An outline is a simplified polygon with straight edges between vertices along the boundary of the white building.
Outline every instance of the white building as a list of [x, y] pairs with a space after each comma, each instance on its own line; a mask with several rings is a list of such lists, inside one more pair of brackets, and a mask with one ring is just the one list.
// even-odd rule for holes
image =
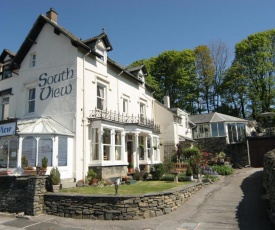
[[164, 105], [156, 100], [155, 99], [154, 109], [155, 115], [155, 120], [160, 126], [161, 132], [159, 136], [160, 137], [161, 149], [160, 147], [162, 159], [163, 162], [165, 156], [169, 158], [174, 155], [177, 149], [177, 144], [181, 144], [185, 148], [189, 148], [193, 145], [194, 141], [192, 137], [192, 129], [196, 125], [190, 121], [188, 113], [178, 108], [170, 108], [170, 101], [169, 96], [164, 96]]
[[[98, 36], [85, 40], [79, 39], [60, 26], [57, 21], [57, 13], [51, 8], [47, 16], [39, 15], [16, 55], [5, 49], [0, 57], [0, 62], [2, 73], [0, 88], [1, 103], [0, 142], [0, 169], [15, 169], [21, 167], [21, 157], [25, 154], [31, 166], [41, 165], [41, 160], [45, 155], [48, 159], [48, 173], [53, 166], [57, 166], [61, 173], [61, 177], [76, 180], [83, 179], [91, 166], [102, 178], [126, 175], [129, 162], [133, 163], [135, 168], [142, 169], [161, 161], [159, 148], [153, 148], [159, 145], [159, 127], [154, 122], [152, 89], [145, 84], [146, 70], [144, 66], [126, 69], [119, 65], [108, 57], [107, 53], [112, 50], [112, 46], [105, 31]], [[2, 128], [11, 132], [1, 133]]]

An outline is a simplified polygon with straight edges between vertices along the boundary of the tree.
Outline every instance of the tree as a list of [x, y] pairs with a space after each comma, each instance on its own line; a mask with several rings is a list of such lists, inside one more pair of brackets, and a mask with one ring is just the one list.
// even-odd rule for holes
[[235, 55], [235, 60], [239, 62], [243, 67], [243, 73], [247, 81], [248, 96], [251, 102], [249, 106], [252, 111], [252, 117], [255, 118], [257, 114], [270, 111], [272, 106], [274, 106], [275, 90], [275, 83], [274, 79], [275, 73], [275, 30], [271, 30], [259, 33], [248, 36], [248, 38], [236, 44], [235, 49], [236, 57]]
[[[214, 74], [214, 65], [208, 46], [202, 45], [197, 47], [196, 47], [194, 51], [195, 52], [196, 62], [196, 69], [198, 81], [199, 85], [198, 86], [200, 97], [198, 100], [198, 112], [201, 114], [205, 109], [209, 114], [210, 110], [210, 106], [211, 96], [213, 92]], [[202, 107], [204, 103], [206, 108], [202, 108]]]
[[218, 41], [210, 43], [209, 47], [214, 67], [214, 77], [213, 84], [212, 105], [212, 110], [215, 111], [219, 111], [219, 107], [221, 102], [221, 95], [222, 91], [221, 90], [221, 86], [225, 76], [226, 71], [228, 67], [230, 58], [230, 54], [228, 46], [223, 42], [221, 41]]
[[247, 114], [247, 105], [248, 101], [247, 86], [247, 80], [245, 76], [243, 74], [243, 68], [238, 61], [234, 60], [232, 65], [227, 71], [223, 82], [221, 86], [221, 89], [222, 93], [221, 93], [223, 101], [219, 109], [219, 112], [228, 114], [229, 115], [237, 117], [241, 117], [246, 118]]
[[156, 58], [154, 66], [151, 70], [151, 74], [155, 79], [157, 81], [162, 92], [157, 99], [161, 100], [167, 93], [170, 97], [170, 101], [171, 107], [175, 107], [185, 109], [190, 113], [194, 113], [194, 104], [195, 100], [198, 96], [198, 91], [196, 88], [197, 82], [195, 68], [195, 59], [194, 52], [190, 50], [177, 51], [173, 50], [174, 51], [166, 51], [161, 54]]

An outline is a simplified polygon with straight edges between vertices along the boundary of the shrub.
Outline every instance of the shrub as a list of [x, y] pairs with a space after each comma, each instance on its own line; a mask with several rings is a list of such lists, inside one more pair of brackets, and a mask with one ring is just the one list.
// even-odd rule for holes
[[53, 186], [54, 185], [59, 185], [61, 181], [61, 178], [60, 173], [57, 167], [53, 167], [50, 172], [50, 180]]
[[193, 175], [193, 171], [190, 165], [191, 164], [188, 164], [186, 172], [186, 176], [192, 176]]
[[[174, 181], [174, 175], [172, 174], [165, 174], [161, 179], [161, 181]], [[178, 181], [186, 181], [186, 179], [185, 174], [181, 173], [179, 174], [178, 175]]]
[[233, 173], [233, 168], [231, 166], [225, 165], [213, 165], [213, 169], [220, 175], [229, 175]]
[[203, 175], [218, 175], [218, 174], [214, 169], [212, 166], [203, 166], [201, 169]]
[[161, 179], [162, 175], [163, 177], [164, 171], [164, 165], [162, 163], [158, 164], [153, 165], [152, 169], [151, 167], [151, 172], [149, 173], [151, 173], [154, 180], [158, 180]]
[[42, 159], [42, 169], [45, 169], [43, 170], [47, 169], [48, 163], [48, 158], [46, 158], [45, 155]]
[[167, 158], [165, 158], [163, 164], [164, 168], [164, 172], [166, 173], [170, 173], [174, 171], [175, 169], [174, 163], [170, 160]]
[[95, 170], [91, 169], [90, 169], [87, 174], [85, 180], [85, 181], [87, 184], [91, 184], [91, 180], [98, 178], [97, 177], [97, 173], [93, 171]]
[[133, 179], [136, 180], [140, 180], [144, 179], [144, 176], [146, 172], [144, 171], [135, 170], [135, 172], [133, 176]]
[[21, 165], [23, 169], [27, 168], [29, 165], [28, 166], [28, 161], [25, 155], [23, 155], [21, 159]]

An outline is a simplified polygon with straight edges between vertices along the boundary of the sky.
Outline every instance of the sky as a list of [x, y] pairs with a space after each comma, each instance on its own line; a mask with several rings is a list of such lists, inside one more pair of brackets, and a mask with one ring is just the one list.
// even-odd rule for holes
[[58, 24], [83, 40], [100, 34], [104, 28], [114, 49], [108, 53], [109, 57], [121, 65], [126, 66], [137, 60], [146, 59], [157, 56], [166, 50], [178, 50], [193, 49], [200, 45], [206, 45], [218, 41], [224, 42], [231, 51], [234, 58], [234, 46], [252, 34], [268, 30], [275, 29], [275, 0], [269, 0], [115, 0], [10, 0], [0, 0], [0, 19], [1, 23], [0, 38], [0, 53], [4, 49], [8, 49], [13, 52], [17, 52], [40, 13], [44, 15], [52, 6], [58, 14]]

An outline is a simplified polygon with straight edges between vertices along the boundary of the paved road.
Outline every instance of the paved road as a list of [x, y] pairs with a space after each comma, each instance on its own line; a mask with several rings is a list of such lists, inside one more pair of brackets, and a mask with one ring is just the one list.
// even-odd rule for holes
[[18, 219], [8, 216], [0, 216], [0, 230], [17, 230], [21, 229], [36, 230], [74, 230], [78, 229], [105, 230], [183, 230], [209, 230], [237, 229], [244, 230], [269, 230], [273, 229], [267, 218], [266, 212], [267, 208], [267, 203], [261, 185], [261, 181], [262, 169], [248, 168], [237, 170], [232, 176], [222, 177], [220, 181], [209, 185], [199, 191], [193, 196], [177, 210], [167, 215], [157, 217], [148, 219], [131, 221], [110, 221], [80, 220], [44, 215], [37, 216], [28, 220], [20, 218]]

